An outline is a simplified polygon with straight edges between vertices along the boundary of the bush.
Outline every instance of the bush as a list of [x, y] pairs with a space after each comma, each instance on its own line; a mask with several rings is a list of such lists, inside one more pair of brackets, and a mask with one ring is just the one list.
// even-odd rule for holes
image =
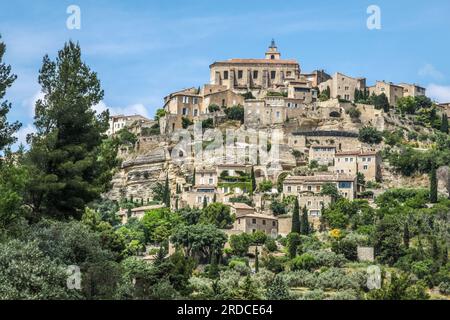
[[354, 107], [351, 107], [346, 113], [353, 119], [358, 119], [361, 115], [361, 111]]
[[291, 270], [295, 271], [300, 270], [306, 270], [310, 271], [317, 267], [317, 263], [315, 258], [313, 255], [309, 253], [305, 253], [292, 259], [290, 263]]
[[439, 292], [446, 295], [450, 295], [450, 282], [441, 282], [439, 285]]
[[378, 144], [382, 142], [382, 133], [375, 128], [370, 126], [366, 126], [366, 127], [361, 128], [359, 132], [359, 141], [370, 144]]
[[266, 239], [265, 244], [266, 249], [270, 252], [274, 252], [277, 251], [278, 248], [275, 240], [274, 239], [269, 237], [269, 238]]

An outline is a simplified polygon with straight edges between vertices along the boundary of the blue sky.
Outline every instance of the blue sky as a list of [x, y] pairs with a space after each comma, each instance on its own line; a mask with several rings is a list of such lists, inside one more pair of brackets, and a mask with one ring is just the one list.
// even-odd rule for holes
[[[22, 121], [24, 126], [19, 135], [21, 142], [32, 129], [34, 101], [39, 97], [38, 73], [44, 53], [54, 57], [68, 39], [80, 41], [85, 61], [98, 73], [105, 91], [104, 105], [110, 107], [112, 113], [137, 112], [152, 116], [166, 94], [189, 86], [199, 86], [209, 81], [209, 65], [216, 60], [232, 58], [253, 58], [262, 57], [271, 39], [275, 38], [283, 57], [297, 59], [305, 72], [323, 68], [330, 73], [339, 71], [352, 76], [366, 76], [370, 85], [377, 80], [418, 83], [428, 88], [430, 96], [441, 102], [450, 101], [450, 65], [448, 57], [450, 50], [450, 4], [449, 0], [423, 1], [346, 0], [340, 1], [322, 1], [285, 0], [281, 1], [251, 0], [240, 1], [186, 0], [145, 1], [141, 0], [70, 0], [17, 0], [11, 1], [1, 0], [0, 21], [0, 32], [7, 47], [6, 62], [12, 65], [18, 79], [6, 96], [14, 104], [9, 119]], [[81, 30], [66, 29], [67, 7], [72, 4], [78, 5], [81, 10]], [[366, 27], [367, 7], [374, 4], [381, 8], [381, 30], [370, 30]]]

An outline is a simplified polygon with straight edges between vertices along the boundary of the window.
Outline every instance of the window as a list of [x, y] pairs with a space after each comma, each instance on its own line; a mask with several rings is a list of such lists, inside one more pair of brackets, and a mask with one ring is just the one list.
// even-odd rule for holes
[[209, 180], [209, 184], [213, 184], [213, 180], [214, 181], [211, 177]]
[[276, 113], [276, 118], [279, 119], [280, 117], [280, 113], [278, 110]]
[[288, 76], [286, 77], [291, 77], [292, 73], [291, 71], [287, 71], [286, 75]]
[[276, 77], [276, 71], [271, 71], [271, 79], [275, 79]]
[[242, 79], [243, 75], [243, 71], [242, 70], [238, 70], [238, 79]]
[[346, 181], [342, 181], [338, 183], [338, 187], [342, 189], [350, 189], [352, 184], [350, 183], [352, 182]]
[[229, 72], [228, 71], [224, 71], [224, 72], [223, 76], [224, 80], [228, 80], [229, 76]]
[[271, 60], [274, 60], [275, 59], [275, 55], [271, 55]]
[[256, 219], [252, 219], [252, 224], [256, 224]]
[[240, 224], [240, 219], [238, 219], [238, 224]]
[[363, 157], [362, 160], [364, 162], [366, 162], [366, 158]]
[[287, 189], [288, 192], [291, 192], [291, 186], [288, 186]]
[[311, 206], [311, 201], [308, 201], [307, 205], [310, 206]]
[[253, 78], [256, 79], [258, 78], [258, 71], [253, 71]]
[[188, 102], [189, 104], [189, 97], [187, 96], [183, 96], [183, 103], [187, 104]]
[[372, 158], [368, 157], [370, 158], [367, 158], [367, 162], [371, 162]]
[[312, 186], [308, 186], [307, 189], [308, 191], [312, 191]]
[[198, 109], [194, 109], [194, 116], [198, 116]]
[[262, 222], [263, 225], [266, 225], [266, 220], [263, 219]]
[[273, 221], [272, 223], [272, 227], [273, 225], [275, 228], [276, 224], [276, 221]]
[[368, 170], [368, 165], [364, 165], [363, 168], [364, 170]]
[[184, 115], [188, 115], [188, 109], [187, 108], [183, 108], [182, 110], [182, 114]]
[[197, 97], [193, 97], [193, 104], [198, 104], [198, 98]]

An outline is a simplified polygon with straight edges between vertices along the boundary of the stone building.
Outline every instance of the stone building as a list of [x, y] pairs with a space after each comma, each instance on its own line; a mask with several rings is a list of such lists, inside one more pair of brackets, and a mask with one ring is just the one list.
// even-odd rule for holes
[[307, 176], [290, 176], [285, 179], [283, 183], [283, 194], [287, 196], [290, 195], [297, 195], [304, 192], [312, 192], [316, 194], [320, 194], [323, 185], [329, 183], [335, 184], [341, 195], [351, 201], [356, 197], [356, 175], [336, 174], [317, 174], [319, 175]]
[[309, 163], [311, 164], [312, 161], [316, 161], [320, 165], [333, 165], [334, 161], [334, 157], [336, 153], [336, 146], [328, 145], [314, 145], [310, 147], [309, 152]]
[[441, 112], [447, 114], [448, 117], [450, 117], [450, 103], [442, 103], [437, 106], [440, 108]]
[[398, 100], [404, 96], [404, 89], [402, 86], [393, 84], [392, 82], [378, 81], [377, 81], [375, 85], [368, 88], [371, 95], [373, 94], [380, 95], [383, 93], [386, 95], [389, 102], [391, 106], [396, 106], [398, 101]]
[[302, 76], [306, 78], [306, 80], [310, 82], [312, 87], [318, 87], [319, 85], [320, 84], [329, 80], [333, 78], [323, 70], [316, 70], [308, 74], [302, 74]]
[[281, 87], [285, 87], [288, 82], [300, 80], [300, 64], [295, 60], [289, 60], [281, 59], [281, 54], [273, 40], [263, 59], [233, 59], [215, 62], [210, 67], [210, 83], [214, 85], [221, 85], [225, 86], [229, 89], [245, 92], [271, 89], [275, 89]]
[[278, 237], [278, 220], [276, 217], [267, 215], [259, 214], [251, 214], [250, 213], [237, 216], [235, 222], [233, 226], [233, 230], [245, 233], [253, 233], [257, 231], [261, 231], [265, 233], [265, 234], [274, 238]]
[[234, 203], [230, 204], [230, 213], [234, 215], [236, 217], [251, 214], [255, 214], [255, 209], [252, 207], [244, 203]]
[[416, 84], [414, 84], [400, 83], [399, 86], [402, 87], [403, 87], [403, 96], [406, 97], [410, 96], [414, 97], [421, 96], [425, 96], [426, 94], [426, 89]]
[[348, 174], [352, 175], [355, 174], [360, 173], [364, 174], [366, 181], [373, 181], [381, 179], [381, 164], [382, 160], [379, 152], [371, 151], [348, 151], [346, 152], [340, 152], [336, 153], [335, 157], [334, 166], [334, 172], [342, 174]]
[[133, 126], [138, 129], [144, 126], [150, 126], [157, 123], [143, 116], [139, 115], [118, 115], [116, 116], [111, 116], [109, 119], [109, 128], [106, 132], [108, 136], [113, 136], [119, 131], [125, 128], [129, 128]]
[[332, 78], [318, 85], [320, 91], [322, 92], [328, 88], [330, 88], [330, 98], [335, 99], [337, 98], [342, 99], [349, 101], [354, 101], [355, 97], [355, 89], [364, 90], [366, 87], [366, 78], [353, 78], [345, 75], [341, 73], [335, 73]]
[[308, 215], [312, 217], [316, 217], [320, 216], [323, 208], [325, 208], [331, 204], [332, 200], [330, 196], [321, 195], [313, 192], [303, 192], [298, 194], [298, 199], [300, 208], [306, 207], [308, 211]]

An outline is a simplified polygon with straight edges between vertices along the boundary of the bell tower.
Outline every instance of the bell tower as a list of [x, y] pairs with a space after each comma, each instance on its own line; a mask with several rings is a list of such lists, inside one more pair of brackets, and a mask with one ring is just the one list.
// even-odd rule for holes
[[281, 56], [281, 53], [279, 52], [274, 39], [272, 39], [271, 43], [265, 55], [265, 58], [271, 60], [280, 60]]

